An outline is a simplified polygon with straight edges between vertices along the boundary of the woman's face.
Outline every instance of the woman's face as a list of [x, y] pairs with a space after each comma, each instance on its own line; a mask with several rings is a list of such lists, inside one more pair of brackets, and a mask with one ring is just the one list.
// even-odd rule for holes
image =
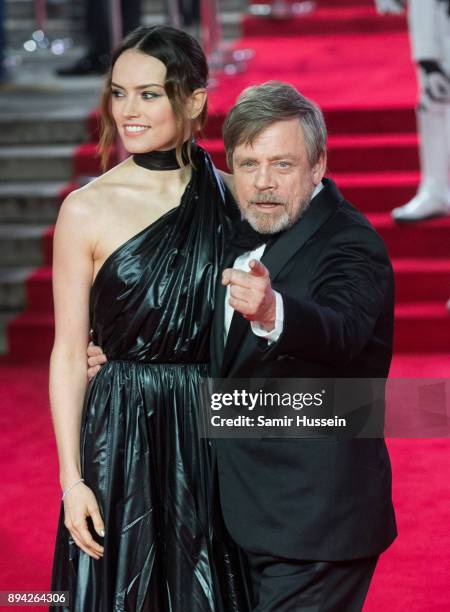
[[174, 149], [178, 134], [175, 115], [164, 88], [166, 73], [166, 67], [160, 60], [133, 49], [129, 49], [121, 54], [113, 66], [112, 77], [111, 93], [112, 105], [112, 114], [119, 134], [126, 150], [132, 153], [138, 153], [156, 150]]

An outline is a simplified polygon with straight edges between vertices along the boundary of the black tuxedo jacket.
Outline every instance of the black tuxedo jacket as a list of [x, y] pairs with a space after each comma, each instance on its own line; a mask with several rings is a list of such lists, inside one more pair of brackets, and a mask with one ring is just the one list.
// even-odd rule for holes
[[[223, 344], [224, 288], [218, 288], [211, 341], [213, 376], [241, 378], [382, 378], [387, 377], [392, 354], [394, 294], [393, 272], [384, 243], [364, 216], [344, 200], [333, 181], [324, 178], [324, 188], [313, 200], [297, 224], [279, 236], [263, 255], [262, 261], [269, 270], [273, 288], [282, 294], [284, 308], [284, 328], [279, 340], [271, 345], [254, 335], [248, 322], [238, 313], [234, 313], [225, 348]], [[243, 549], [258, 553], [303, 560], [343, 560], [375, 555], [386, 549], [397, 535], [391, 496], [391, 469], [384, 439], [265, 439], [217, 439], [212, 442], [216, 452], [221, 504], [226, 527], [233, 538]]]

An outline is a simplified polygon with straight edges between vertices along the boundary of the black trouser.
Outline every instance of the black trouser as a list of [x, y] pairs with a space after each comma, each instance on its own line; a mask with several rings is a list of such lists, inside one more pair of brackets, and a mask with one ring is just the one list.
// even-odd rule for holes
[[[109, 56], [111, 48], [111, 19], [109, 9], [110, 5], [109, 0], [85, 0], [86, 18], [86, 30], [88, 41], [89, 54], [99, 57], [104, 56]], [[124, 36], [140, 25], [141, 5], [141, 0], [121, 0], [122, 16], [122, 28]]]
[[374, 557], [349, 561], [328, 562], [316, 561], [293, 561], [260, 555], [248, 554], [251, 571], [254, 599], [253, 612], [361, 612], [378, 558]]

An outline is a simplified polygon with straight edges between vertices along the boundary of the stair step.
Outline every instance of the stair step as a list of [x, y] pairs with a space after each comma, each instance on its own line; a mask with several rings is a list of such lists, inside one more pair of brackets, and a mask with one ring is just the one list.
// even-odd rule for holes
[[73, 158], [75, 149], [74, 145], [30, 145], [28, 146], [0, 146], [0, 181], [23, 181], [67, 181], [73, 176]]
[[[412, 105], [400, 106], [394, 108], [382, 107], [369, 107], [333, 108], [325, 106], [323, 109], [330, 139], [335, 136], [341, 136], [345, 138], [360, 135], [364, 137], [369, 133], [381, 136], [386, 135], [389, 139], [393, 133], [398, 140], [404, 134], [406, 138], [403, 144], [404, 147], [410, 138], [409, 147], [413, 141], [417, 142], [415, 111]], [[213, 89], [209, 98], [209, 111], [206, 134], [208, 140], [221, 140], [223, 123], [227, 112], [234, 102], [237, 95], [231, 97], [227, 106], [217, 99]], [[100, 117], [98, 110], [94, 110], [89, 118], [89, 132], [91, 141], [98, 141], [98, 128]], [[395, 163], [402, 163], [397, 160]], [[345, 133], [341, 132], [345, 128]]]
[[443, 302], [420, 302], [418, 303], [400, 303], [396, 305], [394, 333], [394, 346], [396, 352], [414, 352], [419, 350], [423, 352], [445, 352], [450, 345], [450, 313]]
[[432, 352], [428, 353], [396, 353], [394, 355], [389, 374], [391, 378], [415, 378], [419, 377], [428, 378], [450, 377], [450, 355], [448, 351], [444, 353], [436, 353]]
[[38, 312], [46, 312], [51, 314], [53, 310], [52, 279], [52, 268], [48, 266], [37, 269], [28, 277], [26, 285], [27, 305], [30, 310]]
[[[97, 176], [101, 173], [101, 167], [100, 158], [97, 154], [97, 143], [92, 142], [79, 145], [74, 151], [74, 157], [73, 161], [74, 165], [74, 177]], [[109, 166], [111, 167], [116, 163], [114, 151], [109, 159]]]
[[[416, 134], [404, 134], [392, 135], [383, 134], [379, 135], [331, 135], [328, 141], [328, 167], [330, 173], [347, 173], [351, 174], [369, 172], [403, 172], [419, 170], [418, 143]], [[226, 160], [222, 139], [211, 139], [200, 142], [211, 154], [216, 165], [222, 169], [226, 169]]]
[[311, 13], [292, 17], [285, 20], [260, 17], [248, 15], [243, 19], [243, 30], [244, 36], [273, 36], [274, 30], [278, 36], [304, 36], [353, 33], [369, 33], [394, 32], [406, 30], [406, 18], [402, 15], [378, 15], [373, 6], [361, 6], [339, 7], [330, 7], [318, 8]]
[[[431, 259], [427, 260], [398, 258], [393, 260], [393, 265], [395, 273], [396, 293], [396, 299], [398, 303], [414, 302], [421, 303], [428, 301], [431, 297], [443, 305], [450, 296], [450, 259]], [[35, 311], [44, 311], [51, 312], [53, 308], [52, 293], [52, 269], [49, 265], [30, 272], [29, 268], [22, 269], [18, 272], [17, 283], [22, 285], [17, 291], [18, 299], [14, 303], [17, 308], [23, 309], [27, 303], [29, 308]], [[2, 303], [1, 293], [2, 271], [0, 269], [0, 303]], [[26, 293], [23, 286], [26, 280]], [[5, 272], [11, 272], [7, 268]]]
[[[429, 220], [418, 223], [401, 224], [394, 222], [389, 213], [371, 213], [366, 215], [385, 242], [391, 258], [423, 258], [430, 260], [438, 258], [443, 260], [449, 256], [450, 233], [450, 217]], [[45, 260], [48, 265], [52, 261], [52, 229], [50, 228], [44, 239], [45, 245]]]
[[[411, 303], [397, 305], [395, 320], [395, 348], [396, 352], [408, 353], [420, 351], [424, 353], [430, 353], [443, 352], [447, 350], [450, 342], [450, 314], [443, 303], [421, 303], [417, 304]], [[13, 320], [8, 327], [9, 344], [12, 356], [17, 356], [22, 354], [24, 359], [28, 357], [49, 357], [53, 340], [54, 319], [52, 314], [45, 312], [25, 312]], [[25, 347], [32, 347], [32, 352], [28, 355], [23, 354]]]
[[380, 135], [354, 135], [330, 136], [328, 143], [328, 165], [330, 173], [337, 173], [388, 172], [419, 171], [418, 140], [416, 134], [382, 134]]
[[85, 110], [69, 109], [58, 110], [25, 114], [20, 112], [0, 113], [0, 146], [9, 145], [14, 145], [22, 147], [27, 144], [45, 146], [50, 140], [54, 144], [66, 144], [85, 141], [88, 137], [88, 125], [89, 115]]
[[17, 312], [23, 309], [26, 303], [26, 281], [30, 276], [34, 268], [24, 267], [18, 268], [0, 268], [0, 303], [2, 312], [9, 311]]
[[361, 210], [367, 213], [379, 213], [391, 211], [395, 207], [401, 205], [409, 201], [415, 194], [419, 184], [420, 176], [418, 172], [373, 172], [375, 173], [343, 174], [336, 173], [330, 174], [347, 200]]
[[9, 355], [9, 351], [8, 332], [9, 325], [15, 320], [18, 315], [18, 312], [0, 312], [0, 355]]
[[450, 255], [448, 258], [436, 259], [402, 258], [395, 259], [392, 261], [395, 274], [396, 294], [396, 303], [401, 304], [408, 302], [417, 303], [423, 303], [431, 298], [443, 304], [450, 298]]
[[25, 361], [40, 358], [49, 358], [53, 344], [54, 332], [54, 318], [52, 314], [44, 313], [30, 313], [26, 312], [21, 314], [9, 323], [7, 330], [7, 342], [9, 349], [9, 353], [12, 358], [19, 357]]
[[449, 256], [450, 234], [450, 217], [428, 220], [417, 223], [395, 223], [390, 215], [386, 213], [371, 213], [367, 216], [386, 243], [391, 258], [407, 257], [412, 258], [445, 258]]
[[0, 267], [37, 267], [42, 265], [45, 259], [43, 246], [45, 246], [45, 236], [48, 231], [48, 225], [36, 224], [30, 225], [8, 224], [0, 224], [0, 242], [2, 246], [0, 253]]
[[0, 223], [46, 223], [50, 224], [55, 222], [60, 204], [67, 190], [67, 184], [63, 182], [57, 182], [19, 183], [6, 183], [0, 184]]
[[[416, 133], [416, 122], [414, 106], [412, 104], [392, 108], [380, 106], [376, 107], [369, 106], [344, 108], [324, 106], [323, 110], [328, 131], [330, 137], [342, 135], [346, 136], [374, 134], [385, 134], [389, 136], [393, 134], [403, 134], [408, 135]], [[239, 92], [231, 96], [227, 106], [217, 100], [213, 91], [210, 96], [210, 110], [206, 130], [207, 139], [222, 139], [222, 128], [226, 114], [236, 98]]]
[[[415, 194], [419, 180], [416, 137], [409, 135], [401, 135], [394, 138], [372, 137], [373, 145], [369, 145], [367, 136], [360, 144], [357, 137], [331, 137], [329, 143], [330, 175], [335, 179], [346, 197], [364, 210], [377, 211], [386, 211], [407, 201]], [[92, 142], [80, 145], [75, 152], [75, 176], [96, 176], [101, 172], [99, 159], [96, 155], [96, 144]], [[219, 138], [198, 141], [211, 155], [216, 166], [220, 169], [228, 171], [223, 143]], [[391, 164], [393, 170], [387, 170]]]

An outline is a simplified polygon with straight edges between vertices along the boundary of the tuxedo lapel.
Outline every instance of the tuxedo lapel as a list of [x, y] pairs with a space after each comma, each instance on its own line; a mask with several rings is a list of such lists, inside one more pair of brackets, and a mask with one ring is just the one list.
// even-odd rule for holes
[[234, 361], [240, 345], [244, 338], [247, 331], [248, 331], [250, 324], [240, 313], [234, 312], [227, 337], [226, 344], [224, 348], [222, 365], [221, 370], [221, 376], [222, 378], [226, 377], [231, 366], [231, 361]]
[[221, 279], [223, 269], [234, 265], [235, 254], [230, 251], [223, 260], [223, 267], [218, 276], [215, 297], [215, 303], [212, 326], [211, 337], [211, 367], [213, 377], [219, 377], [220, 375], [224, 353], [224, 339], [225, 323], [224, 316], [226, 292], [226, 287], [222, 285]]
[[342, 197], [333, 181], [329, 179], [323, 179], [324, 187], [319, 193], [311, 202], [309, 207], [303, 214], [301, 218], [293, 227], [282, 233], [264, 253], [261, 259], [262, 263], [266, 266], [270, 273], [272, 283], [287, 263], [305, 244], [318, 230], [326, 221], [335, 210], [337, 205], [342, 199]]

